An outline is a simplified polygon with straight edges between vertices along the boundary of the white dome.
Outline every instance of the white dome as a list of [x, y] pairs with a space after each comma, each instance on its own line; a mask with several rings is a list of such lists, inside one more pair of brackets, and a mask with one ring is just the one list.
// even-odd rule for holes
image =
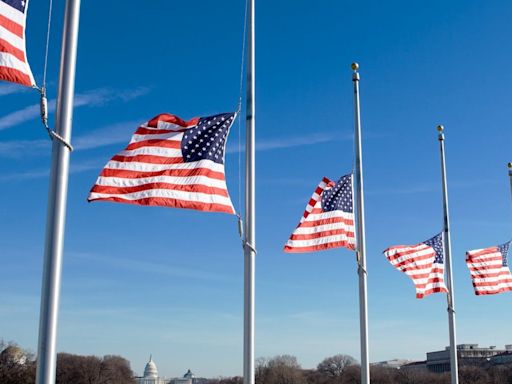
[[156, 365], [152, 360], [152, 356], [150, 356], [150, 360], [149, 361], [146, 365], [144, 372], [144, 378], [157, 378], [158, 376], [158, 371]]

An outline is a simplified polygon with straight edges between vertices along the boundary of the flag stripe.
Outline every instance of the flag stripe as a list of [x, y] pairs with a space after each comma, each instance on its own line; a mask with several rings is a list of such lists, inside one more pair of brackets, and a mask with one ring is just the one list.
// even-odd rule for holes
[[7, 41], [2, 39], [0, 39], [0, 52], [8, 54], [10, 54], [20, 61], [25, 62], [25, 55], [24, 51], [18, 48], [11, 44]]
[[129, 187], [123, 187], [99, 185], [97, 184], [93, 187], [92, 192], [104, 194], [110, 194], [114, 195], [119, 194], [129, 194], [155, 189], [164, 190], [172, 190], [190, 192], [198, 192], [198, 193], [215, 195], [224, 197], [228, 197], [227, 190], [220, 188], [216, 188], [209, 186], [198, 184], [173, 184], [158, 182], [153, 183], [148, 183], [137, 186]]
[[[34, 84], [33, 79], [22, 71], [15, 69], [3, 66], [0, 64], [0, 80], [3, 80], [21, 84], [21, 85], [30, 86]], [[2, 53], [0, 53], [0, 62], [1, 64], [1, 57]]]
[[92, 193], [88, 201], [108, 201], [140, 205], [151, 206], [155, 206], [190, 209], [213, 212], [219, 212], [233, 214], [234, 211], [231, 205], [227, 205], [211, 203], [207, 203], [194, 201], [188, 201], [180, 199], [153, 197], [143, 198], [136, 200], [131, 200], [120, 197], [98, 197], [100, 196], [92, 197]]
[[183, 177], [162, 175], [150, 177], [144, 177], [132, 178], [124, 177], [120, 178], [114, 177], [107, 177], [99, 176], [95, 185], [115, 187], [135, 187], [158, 182], [165, 184], [182, 185], [189, 185], [189, 184], [209, 186], [221, 189], [226, 185], [224, 179], [220, 180], [206, 176], [194, 174], [196, 175]]

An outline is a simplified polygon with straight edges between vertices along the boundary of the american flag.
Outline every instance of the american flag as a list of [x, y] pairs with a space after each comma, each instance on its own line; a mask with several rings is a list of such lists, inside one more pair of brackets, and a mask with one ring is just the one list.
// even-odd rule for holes
[[144, 205], [151, 205], [219, 212], [234, 214], [234, 209], [227, 190], [224, 171], [224, 156], [226, 140], [231, 126], [235, 118], [236, 113], [226, 113], [208, 117], [194, 118], [187, 122], [172, 114], [162, 114], [155, 117], [137, 129], [126, 149], [116, 155], [109, 161], [100, 174], [88, 197], [88, 201], [103, 200]]
[[440, 292], [448, 292], [444, 282], [444, 262], [443, 239], [442, 232], [432, 238], [416, 245], [410, 246], [402, 245], [390, 247], [383, 252], [392, 265], [399, 270], [407, 274], [413, 281], [416, 288], [416, 298], [422, 298], [430, 294]]
[[352, 250], [355, 248], [354, 220], [352, 190], [352, 173], [340, 178], [336, 183], [324, 177], [313, 194], [297, 227], [285, 245], [283, 250], [288, 253], [311, 252], [332, 248], [345, 247]]
[[25, 32], [26, 16], [28, 5], [28, 0], [0, 0], [0, 80], [13, 82], [28, 86], [34, 86], [35, 82], [26, 57]]
[[512, 276], [508, 265], [507, 258], [508, 253], [512, 240], [502, 245], [496, 246], [483, 249], [479, 249], [466, 252], [466, 262], [470, 272], [476, 295], [481, 295], [494, 294], [512, 290]]

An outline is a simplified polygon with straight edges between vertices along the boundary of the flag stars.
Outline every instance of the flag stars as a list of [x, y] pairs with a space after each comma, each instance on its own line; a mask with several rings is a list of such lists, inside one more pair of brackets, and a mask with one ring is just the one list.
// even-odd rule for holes
[[196, 126], [187, 130], [183, 137], [181, 148], [186, 162], [196, 161], [205, 159], [213, 161], [217, 163], [223, 163], [225, 144], [230, 126], [234, 118], [234, 114], [224, 114], [207, 118], [200, 118]]

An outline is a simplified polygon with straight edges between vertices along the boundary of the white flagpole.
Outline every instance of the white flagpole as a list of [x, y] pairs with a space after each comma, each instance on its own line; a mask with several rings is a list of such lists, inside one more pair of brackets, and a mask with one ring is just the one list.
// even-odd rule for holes
[[254, 340], [255, 336], [254, 328], [255, 300], [255, 258], [256, 254], [255, 233], [255, 21], [255, 0], [249, 0], [248, 18], [249, 22], [248, 35], [248, 56], [246, 73], [247, 77], [246, 112], [246, 164], [245, 187], [245, 239], [244, 248], [245, 262], [244, 285], [244, 360], [243, 364], [244, 374], [244, 384], [254, 384], [255, 376]]
[[512, 192], [512, 162], [509, 162], [508, 164], [509, 174], [510, 184], [511, 190], [511, 194]]
[[368, 345], [368, 327], [367, 304], [367, 276], [366, 265], [365, 242], [364, 200], [363, 189], [362, 149], [361, 136], [361, 125], [359, 95], [359, 83], [360, 77], [358, 72], [359, 66], [357, 63], [353, 63], [352, 68], [354, 72], [352, 78], [354, 86], [355, 122], [355, 147], [356, 155], [355, 178], [356, 202], [357, 248], [356, 252], [357, 256], [359, 280], [360, 327], [361, 370], [361, 384], [370, 384], [369, 356]]
[[452, 269], [451, 254], [450, 224], [449, 221], [448, 196], [447, 186], [446, 170], [443, 125], [439, 125], [437, 129], [439, 133], [438, 138], [440, 145], [441, 168], [442, 176], [443, 204], [444, 213], [443, 238], [447, 280], [447, 290], [448, 288], [447, 298], [449, 322], [450, 354], [451, 384], [458, 384], [458, 365], [457, 352], [456, 335], [455, 314], [454, 293]]
[[[52, 164], [50, 176], [44, 259], [40, 314], [36, 384], [54, 384], [56, 367], [56, 346], [58, 313], [60, 293], [63, 246], [65, 223], [70, 149], [62, 142], [58, 140], [53, 140], [52, 149]], [[69, 143], [71, 137], [74, 91], [76, 59], [80, 7], [80, 0], [67, 0], [66, 5], [62, 41], [58, 93], [56, 111], [56, 133]]]

